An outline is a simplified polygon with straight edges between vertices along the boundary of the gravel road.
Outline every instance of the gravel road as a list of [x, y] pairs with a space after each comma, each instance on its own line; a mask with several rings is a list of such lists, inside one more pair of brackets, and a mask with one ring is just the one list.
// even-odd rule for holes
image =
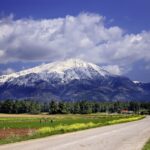
[[18, 143], [4, 145], [0, 146], [0, 150], [141, 150], [144, 144], [148, 139], [150, 136], [150, 117], [146, 117], [145, 119], [137, 121], [126, 123], [121, 124], [102, 127], [80, 131], [72, 133], [69, 133], [61, 135], [57, 135], [40, 139], [31, 140]]

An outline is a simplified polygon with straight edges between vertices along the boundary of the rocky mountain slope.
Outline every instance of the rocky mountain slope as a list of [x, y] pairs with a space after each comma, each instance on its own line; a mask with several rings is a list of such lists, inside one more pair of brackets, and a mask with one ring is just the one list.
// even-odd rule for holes
[[34, 99], [42, 101], [47, 101], [52, 99], [65, 100], [86, 100], [109, 101], [114, 101], [119, 100], [123, 101], [128, 100], [133, 100], [137, 101], [138, 100], [142, 101], [146, 100], [150, 100], [150, 88], [147, 88], [147, 85], [141, 83], [133, 82], [128, 78], [122, 76], [118, 76], [111, 74], [97, 65], [77, 59], [69, 59], [69, 60], [45, 64], [29, 69], [7, 75], [0, 76], [0, 100], [7, 99]]

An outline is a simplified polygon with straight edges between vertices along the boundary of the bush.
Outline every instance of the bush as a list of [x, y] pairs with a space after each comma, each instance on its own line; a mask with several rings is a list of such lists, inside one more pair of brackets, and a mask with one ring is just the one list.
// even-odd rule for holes
[[55, 127], [43, 127], [37, 130], [36, 133], [37, 134], [51, 134], [49, 135], [56, 133], [62, 133], [66, 132], [75, 131], [82, 129], [85, 129], [98, 126], [100, 124], [92, 123], [94, 122], [91, 122], [87, 123], [77, 123], [70, 125], [63, 125], [61, 124]]

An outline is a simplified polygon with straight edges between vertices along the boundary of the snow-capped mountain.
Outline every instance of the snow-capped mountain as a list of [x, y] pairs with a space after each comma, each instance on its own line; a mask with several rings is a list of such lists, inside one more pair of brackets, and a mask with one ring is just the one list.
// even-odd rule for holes
[[[34, 80], [31, 81], [41, 80], [48, 81], [53, 78], [55, 78], [59, 79], [61, 83], [67, 83], [73, 80], [78, 79], [76, 80], [87, 79], [91, 79], [97, 77], [104, 77], [110, 75], [110, 73], [109, 73], [98, 66], [94, 64], [83, 61], [79, 59], [67, 59], [69, 60], [57, 62], [46, 64], [41, 65], [36, 67], [18, 72], [7, 75], [0, 76], [0, 84], [2, 84], [6, 82], [9, 82], [20, 85], [25, 84], [23, 85], [27, 84], [27, 80], [30, 78], [22, 78], [30, 74], [38, 75], [38, 77], [37, 79], [34, 75]], [[20, 82], [15, 82], [18, 79], [20, 79]], [[14, 82], [12, 82], [13, 80]]]
[[67, 59], [69, 60], [45, 64], [29, 69], [7, 75], [0, 76], [0, 100], [7, 99], [25, 99], [30, 98], [44, 101], [52, 99], [65, 100], [90, 100], [107, 101], [112, 100], [110, 101], [117, 100], [149, 100], [150, 94], [150, 90], [147, 88], [142, 88], [145, 87], [138, 84], [125, 77], [113, 75], [108, 72], [100, 67], [92, 63], [86, 62], [82, 60], [78, 59]]
[[142, 83], [139, 81], [132, 81], [136, 84]]

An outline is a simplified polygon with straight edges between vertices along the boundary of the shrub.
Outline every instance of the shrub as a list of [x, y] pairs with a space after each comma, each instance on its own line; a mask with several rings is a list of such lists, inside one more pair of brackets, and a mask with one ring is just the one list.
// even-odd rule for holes
[[94, 122], [90, 122], [88, 123], [77, 123], [70, 125], [63, 125], [61, 124], [57, 126], [53, 127], [43, 127], [37, 130], [36, 133], [37, 134], [49, 134], [60, 133], [65, 132], [76, 131], [81, 129], [85, 129], [98, 126], [100, 124], [92, 123]]

